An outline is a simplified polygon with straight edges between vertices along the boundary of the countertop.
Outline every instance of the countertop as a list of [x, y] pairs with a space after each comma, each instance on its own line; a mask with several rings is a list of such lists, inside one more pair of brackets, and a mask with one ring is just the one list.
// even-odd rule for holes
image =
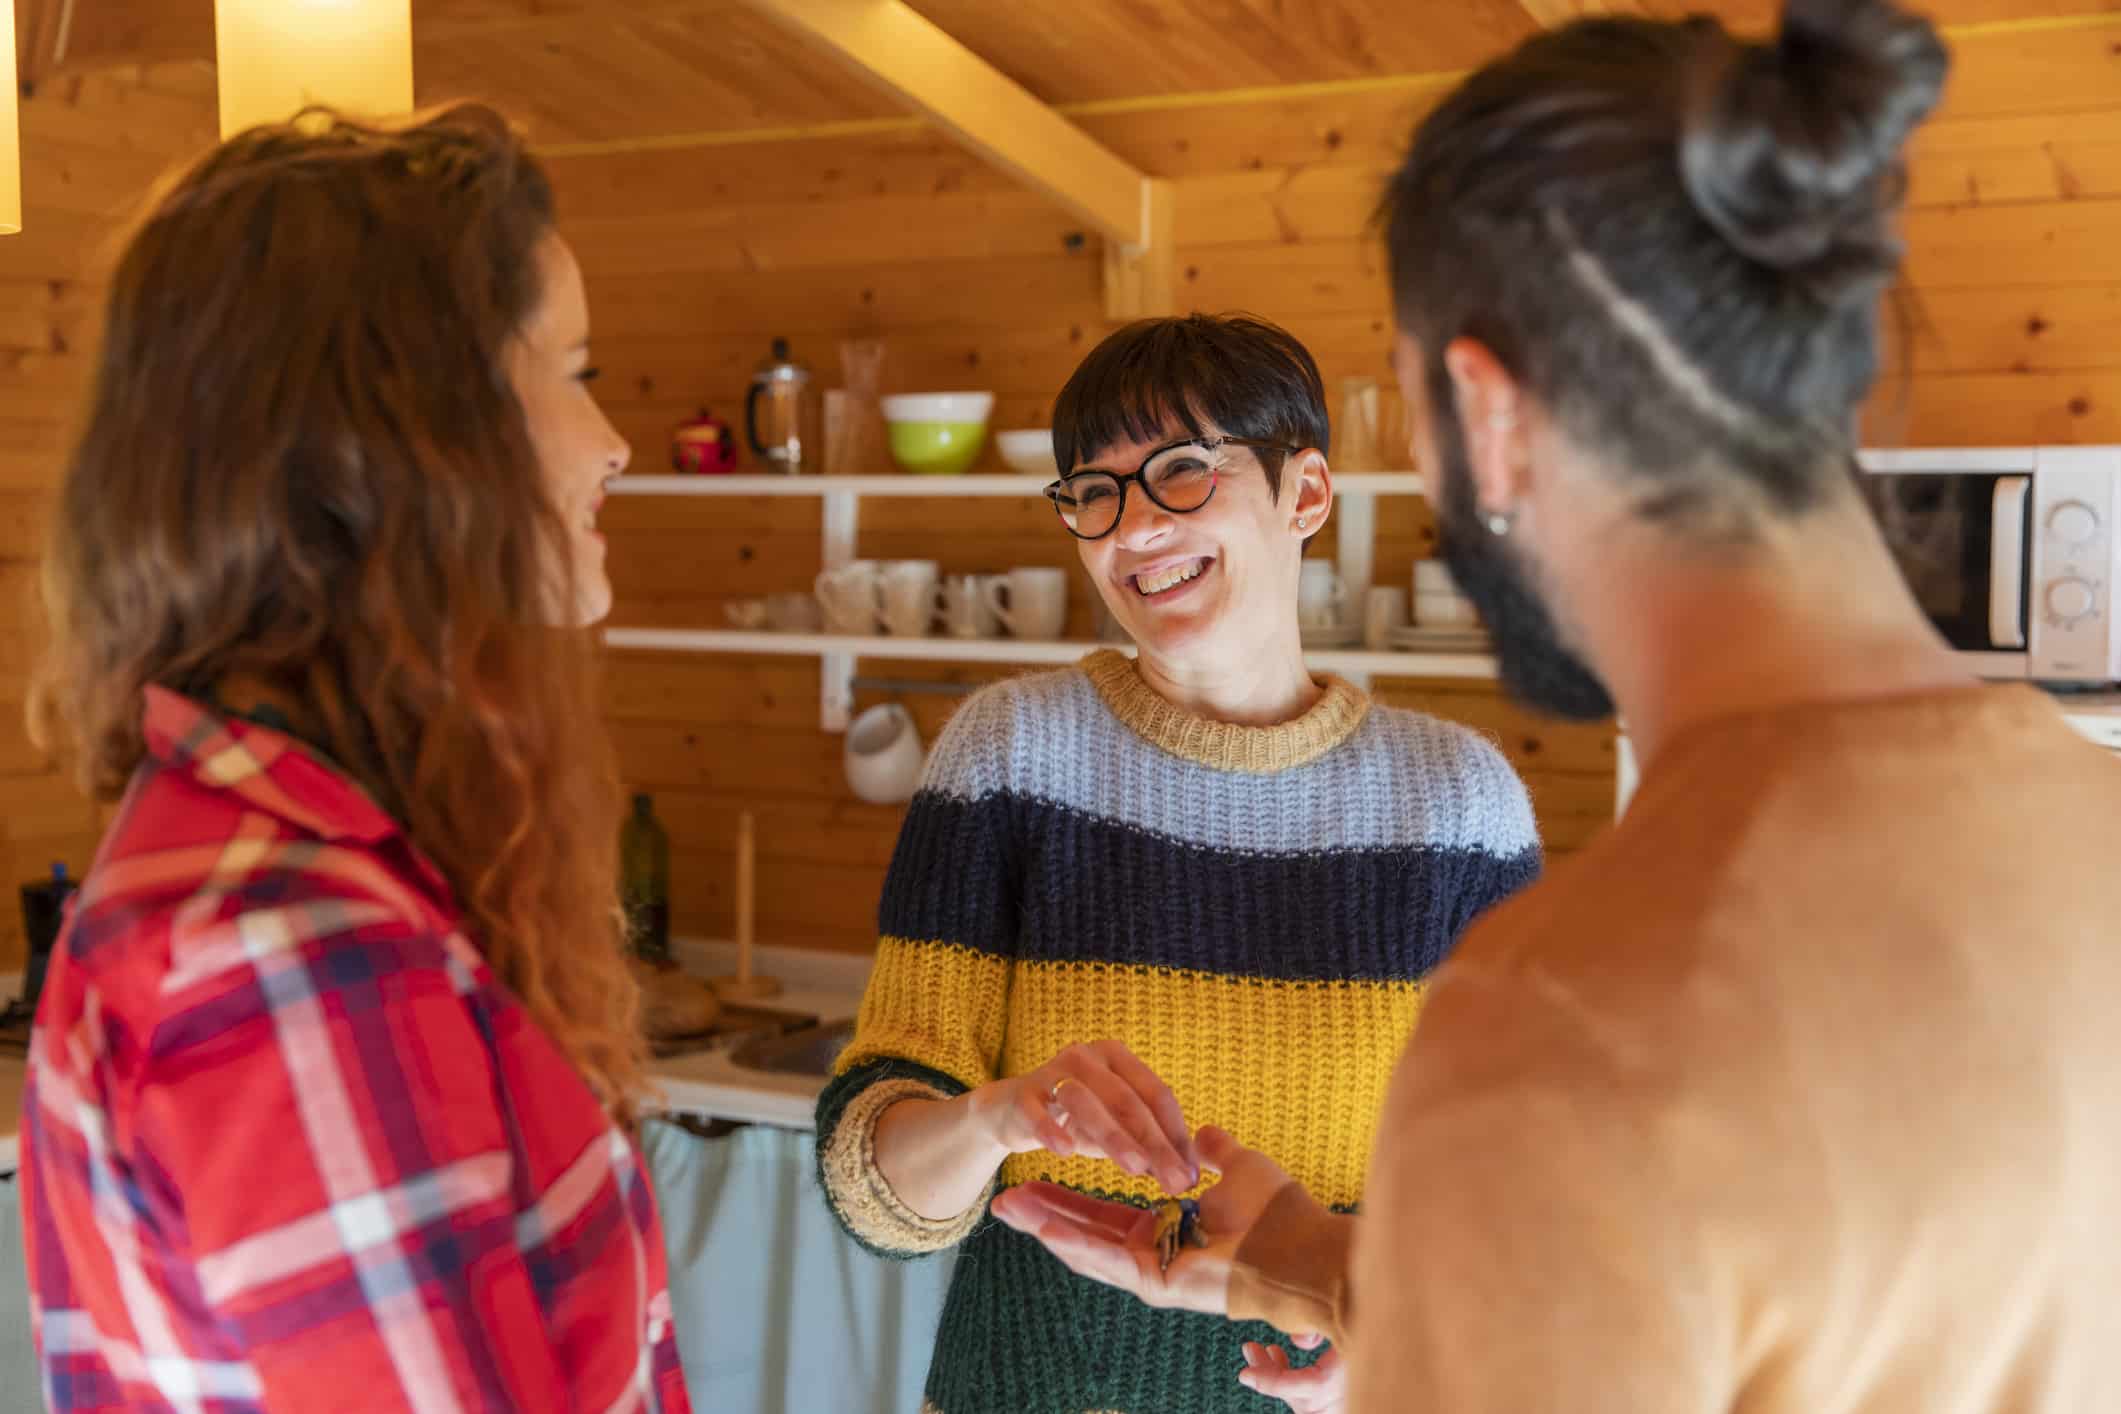
[[[649, 1100], [651, 1110], [805, 1130], [811, 1129], [816, 1097], [824, 1084], [820, 1078], [762, 1073], [735, 1066], [722, 1049], [651, 1061], [649, 1073], [656, 1092]], [[783, 979], [785, 990], [770, 1003], [776, 1008], [815, 1015], [825, 1023], [854, 1017], [871, 963], [870, 955], [762, 945], [756, 952], [756, 971]], [[0, 1056], [0, 1176], [17, 1168], [20, 1105], [26, 1066], [21, 1057]], [[709, 976], [734, 972], [734, 947], [710, 940], [677, 939], [673, 948], [682, 965], [697, 975]], [[15, 978], [0, 978], [0, 999], [14, 994]]]
[[[649, 1076], [659, 1096], [651, 1098], [651, 1108], [689, 1116], [746, 1122], [807, 1131], [812, 1128], [816, 1099], [824, 1084], [823, 1078], [759, 1072], [736, 1066], [723, 1048], [650, 1061]], [[785, 988], [768, 1006], [813, 1015], [826, 1024], [855, 1017], [872, 960], [870, 955], [762, 946], [757, 952], [756, 971], [780, 977]], [[727, 943], [678, 940], [673, 948], [681, 964], [696, 975], [710, 976], [734, 971], [733, 949]]]

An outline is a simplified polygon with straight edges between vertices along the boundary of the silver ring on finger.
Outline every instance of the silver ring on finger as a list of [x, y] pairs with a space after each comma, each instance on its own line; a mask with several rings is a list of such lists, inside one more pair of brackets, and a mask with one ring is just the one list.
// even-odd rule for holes
[[1049, 1087], [1046, 1093], [1048, 1104], [1056, 1113], [1056, 1122], [1064, 1126], [1068, 1123], [1071, 1117], [1061, 1103], [1061, 1092], [1067, 1085], [1080, 1083], [1072, 1076], [1062, 1076]]

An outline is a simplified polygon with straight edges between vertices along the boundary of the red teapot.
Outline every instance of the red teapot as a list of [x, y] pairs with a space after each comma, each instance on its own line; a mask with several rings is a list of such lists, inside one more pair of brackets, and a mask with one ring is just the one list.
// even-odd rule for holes
[[671, 453], [673, 470], [683, 474], [726, 474], [735, 470], [739, 455], [738, 442], [731, 427], [702, 407], [698, 417], [681, 424], [674, 430]]

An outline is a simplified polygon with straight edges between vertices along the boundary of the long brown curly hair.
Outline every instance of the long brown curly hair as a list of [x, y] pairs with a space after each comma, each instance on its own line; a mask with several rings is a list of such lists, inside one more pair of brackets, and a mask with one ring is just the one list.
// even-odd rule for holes
[[54, 644], [32, 701], [33, 728], [47, 745], [76, 755], [83, 783], [100, 798], [117, 796], [143, 756], [142, 689], [150, 683], [209, 701], [227, 683], [261, 683], [309, 739], [393, 813], [449, 880], [485, 957], [623, 1121], [642, 1070], [637, 987], [626, 965], [616, 907], [617, 776], [600, 706], [593, 634], [543, 623], [568, 532], [545, 487], [505, 356], [542, 296], [536, 253], [555, 223], [550, 183], [509, 123], [486, 106], [459, 105], [379, 128], [320, 113], [237, 136], [176, 177], [151, 204], [115, 267], [94, 387], [66, 474], [44, 578]]

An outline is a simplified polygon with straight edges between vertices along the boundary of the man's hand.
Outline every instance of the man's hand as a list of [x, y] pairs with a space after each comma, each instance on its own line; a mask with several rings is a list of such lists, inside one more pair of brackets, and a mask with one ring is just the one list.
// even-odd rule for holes
[[1072, 1272], [1131, 1293], [1149, 1305], [1226, 1316], [1230, 1275], [1235, 1254], [1268, 1204], [1291, 1178], [1271, 1159], [1212, 1125], [1199, 1131], [1194, 1140], [1203, 1165], [1221, 1175], [1219, 1181], [1200, 1198], [1200, 1223], [1208, 1245], [1183, 1249], [1167, 1270], [1161, 1268], [1154, 1243], [1154, 1212], [1123, 1203], [1095, 1199], [1049, 1183], [1030, 1183], [1009, 1190], [994, 1200], [993, 1214], [1013, 1228], [1035, 1237]]
[[[1343, 1356], [1336, 1350], [1327, 1353], [1307, 1369], [1293, 1369], [1281, 1347], [1247, 1342], [1243, 1349], [1247, 1367], [1237, 1376], [1241, 1384], [1258, 1393], [1285, 1402], [1295, 1414], [1336, 1414], [1345, 1407], [1348, 1381]], [[1324, 1343], [1320, 1335], [1297, 1336], [1292, 1341], [1299, 1349], [1312, 1350]]]

